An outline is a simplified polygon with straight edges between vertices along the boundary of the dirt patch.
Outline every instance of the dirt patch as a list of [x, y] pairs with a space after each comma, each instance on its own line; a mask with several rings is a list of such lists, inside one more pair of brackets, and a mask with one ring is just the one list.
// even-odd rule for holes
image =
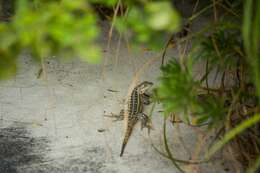
[[22, 167], [26, 165], [30, 165], [44, 162], [44, 156], [46, 152], [48, 149], [48, 140], [45, 138], [37, 138], [31, 137], [30, 133], [25, 127], [21, 126], [10, 126], [12, 127], [2, 128], [0, 130], [0, 172], [3, 173], [15, 173], [19, 172], [19, 167]]

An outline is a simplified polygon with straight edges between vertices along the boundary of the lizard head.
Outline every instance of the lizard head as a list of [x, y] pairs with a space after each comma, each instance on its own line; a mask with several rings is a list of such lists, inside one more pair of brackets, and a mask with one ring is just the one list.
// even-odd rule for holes
[[149, 89], [153, 84], [152, 82], [145, 81], [141, 83], [137, 86], [140, 92], [141, 93], [145, 93], [145, 91]]

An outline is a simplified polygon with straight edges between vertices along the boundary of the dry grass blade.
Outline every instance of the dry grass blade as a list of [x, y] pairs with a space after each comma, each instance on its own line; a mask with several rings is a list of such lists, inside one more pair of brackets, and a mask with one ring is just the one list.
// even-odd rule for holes
[[[118, 0], [116, 7], [114, 11], [114, 13], [111, 25], [109, 31], [108, 36], [108, 40], [106, 48], [107, 51], [108, 49], [109, 51], [111, 42], [114, 26], [115, 22], [119, 9], [121, 5], [121, 0]], [[107, 62], [107, 58], [105, 55], [103, 62], [102, 70], [101, 74], [104, 79], [105, 76], [105, 67]]]
[[165, 149], [167, 154], [169, 158], [173, 164], [181, 173], [185, 173], [176, 162], [176, 161], [173, 157], [168, 145], [166, 133], [166, 117], [164, 117], [163, 130], [163, 134]]

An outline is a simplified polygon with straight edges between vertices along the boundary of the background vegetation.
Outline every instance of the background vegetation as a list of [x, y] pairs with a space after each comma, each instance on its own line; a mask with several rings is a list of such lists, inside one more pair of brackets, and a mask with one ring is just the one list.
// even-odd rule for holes
[[[119, 35], [127, 39], [129, 43], [138, 47], [141, 44], [145, 44], [150, 48], [157, 51], [162, 51], [162, 71], [159, 87], [154, 90], [154, 101], [162, 104], [164, 109], [165, 124], [170, 116], [172, 123], [183, 123], [189, 126], [206, 126], [208, 134], [214, 131], [215, 137], [212, 144], [206, 149], [206, 161], [224, 146], [233, 145], [232, 149], [236, 151], [235, 159], [241, 162], [244, 167], [249, 172], [255, 172], [260, 165], [260, 110], [259, 106], [260, 88], [260, 53], [259, 49], [260, 35], [260, 1], [254, 0], [235, 0], [189, 1], [193, 7], [190, 14], [183, 15], [180, 10], [175, 8], [175, 3], [171, 1], [127, 0], [79, 0], [75, 1], [67, 0], [29, 0], [9, 1], [1, 0], [0, 36], [0, 79], [4, 79], [16, 74], [16, 60], [23, 50], [30, 51], [34, 59], [44, 63], [44, 58], [59, 55], [55, 57], [66, 58], [77, 57], [89, 63], [100, 63], [101, 53], [96, 41], [100, 32], [98, 22], [99, 18], [108, 20], [111, 24], [109, 36], [110, 38], [114, 27], [118, 30]], [[179, 57], [173, 57], [171, 61], [164, 65], [164, 57], [168, 47], [173, 44], [180, 46]], [[165, 152], [158, 151], [171, 160], [176, 167], [183, 172], [178, 163], [192, 163], [174, 158], [167, 143], [165, 134]], [[203, 16], [213, 19], [196, 31], [191, 30], [193, 24]], [[194, 68], [203, 63], [203, 74], [197, 78]], [[186, 48], [192, 42], [192, 48]], [[176, 4], [180, 6], [185, 0]]]

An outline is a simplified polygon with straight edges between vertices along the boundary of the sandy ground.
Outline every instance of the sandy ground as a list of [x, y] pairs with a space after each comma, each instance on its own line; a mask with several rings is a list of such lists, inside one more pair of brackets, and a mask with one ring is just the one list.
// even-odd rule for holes
[[[146, 63], [150, 62], [140, 76], [140, 81], [147, 80], [158, 84], [158, 78], [160, 74], [160, 59], [154, 58], [159, 54], [146, 50], [136, 52], [128, 50], [123, 41], [117, 52], [118, 40], [113, 37], [110, 48], [106, 50], [107, 45], [103, 44], [105, 64], [93, 65], [81, 62], [78, 58], [66, 62], [50, 58], [45, 61], [46, 76], [42, 75], [39, 79], [37, 77], [40, 65], [32, 61], [30, 55], [25, 53], [21, 55], [18, 62], [19, 68], [17, 75], [12, 79], [0, 82], [0, 173], [36, 173], [40, 172], [47, 173], [119, 173], [169, 173], [178, 172], [171, 162], [158, 154], [151, 146], [151, 141], [163, 151], [162, 132], [162, 116], [158, 111], [160, 107], [156, 107], [153, 117], [154, 129], [151, 133], [151, 139], [149, 138], [146, 130], [141, 131], [138, 123], [122, 157], [119, 156], [124, 130], [124, 122], [113, 122], [111, 118], [104, 117], [105, 114], [118, 113], [123, 106], [123, 101], [133, 80], [135, 72]], [[168, 123], [170, 145], [175, 156], [184, 159], [189, 159], [197, 137], [192, 129], [181, 126], [178, 130]], [[227, 172], [221, 162], [212, 164], [202, 165], [203, 169], [198, 171], [212, 173]], [[195, 168], [185, 167], [190, 172], [194, 172]], [[185, 143], [181, 143], [177, 136], [181, 136]], [[100, 39], [100, 43], [106, 43], [106, 39]], [[175, 50], [171, 50], [169, 54], [175, 54]], [[108, 32], [104, 28], [104, 33]]]

